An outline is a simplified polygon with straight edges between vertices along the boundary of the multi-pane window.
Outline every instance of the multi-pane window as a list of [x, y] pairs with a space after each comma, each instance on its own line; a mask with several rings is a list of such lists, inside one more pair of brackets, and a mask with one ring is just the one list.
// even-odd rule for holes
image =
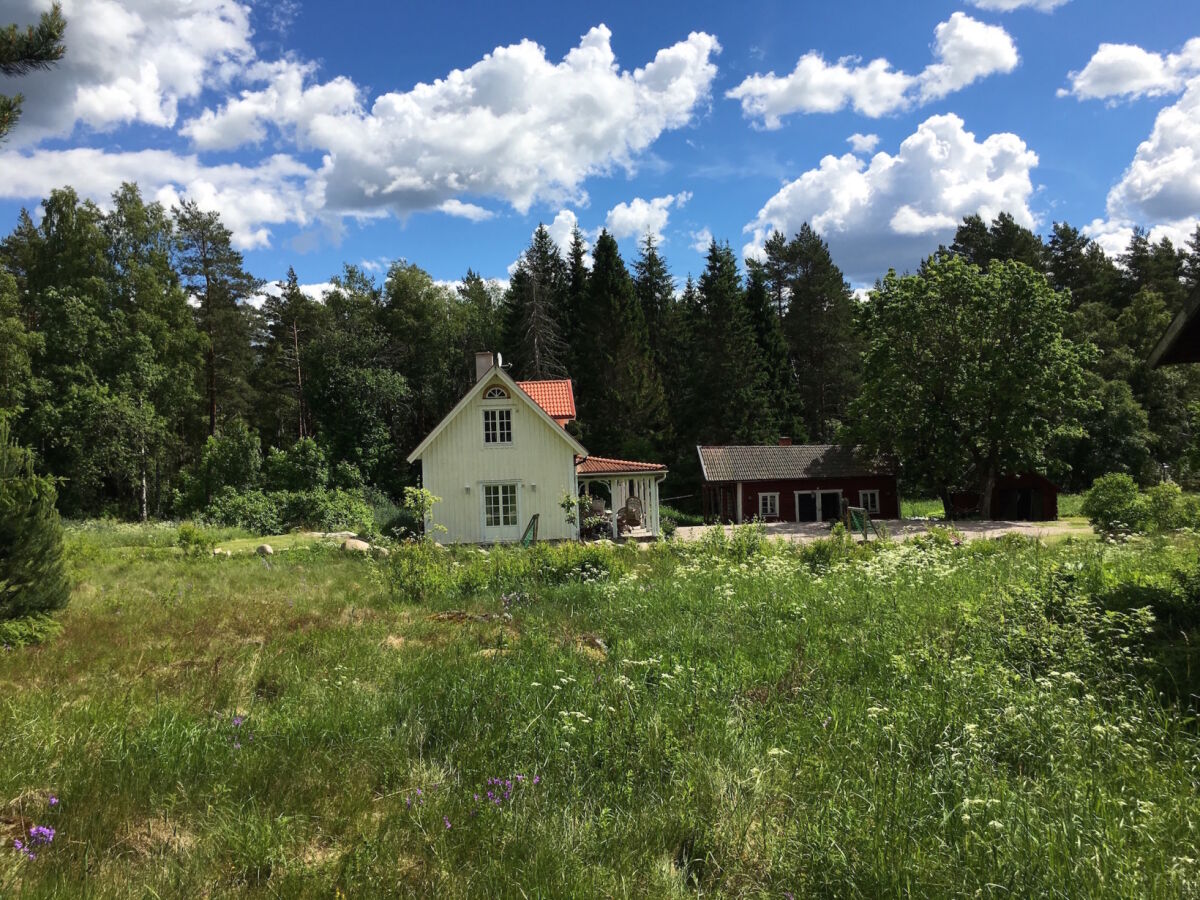
[[778, 517], [778, 513], [779, 493], [761, 493], [759, 496], [759, 517], [763, 519]]
[[484, 501], [485, 523], [487, 527], [515, 526], [518, 522], [517, 505], [517, 486], [513, 484], [484, 485]]
[[484, 431], [484, 438], [485, 444], [512, 444], [512, 409], [485, 409], [483, 413]]
[[499, 400], [508, 399], [508, 394], [503, 388], [497, 387], [493, 387], [488, 390], [485, 395], [485, 399], [490, 400]]
[[880, 508], [879, 503], [879, 490], [871, 490], [869, 491], [860, 491], [860, 504], [868, 513], [877, 514]]

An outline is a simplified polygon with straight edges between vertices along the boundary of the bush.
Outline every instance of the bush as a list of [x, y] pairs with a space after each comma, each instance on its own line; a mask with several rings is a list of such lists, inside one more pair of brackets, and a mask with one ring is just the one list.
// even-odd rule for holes
[[374, 512], [359, 493], [339, 490], [279, 491], [268, 492], [256, 491], [238, 492], [227, 488], [204, 509], [203, 517], [206, 522], [229, 527], [241, 527], [259, 535], [279, 534], [290, 529], [302, 528], [323, 531], [354, 531], [358, 533], [375, 534]]
[[308, 491], [325, 488], [330, 478], [329, 466], [324, 450], [311, 438], [302, 438], [285, 451], [272, 447], [263, 465], [266, 488], [271, 491]]
[[55, 506], [56, 494], [51, 480], [34, 474], [32, 454], [10, 441], [8, 426], [0, 422], [0, 621], [44, 613], [64, 607], [69, 600], [69, 584], [63, 563], [63, 531]]
[[1182, 493], [1178, 485], [1172, 482], [1162, 482], [1146, 490], [1141, 499], [1144, 527], [1149, 531], [1154, 533], [1172, 531], [1185, 525], [1185, 512]]
[[1097, 532], [1107, 534], [1140, 531], [1144, 522], [1144, 509], [1136, 484], [1132, 478], [1125, 474], [1114, 473], [1097, 478], [1086, 494], [1082, 506], [1082, 511]]
[[186, 555], [193, 556], [199, 556], [210, 550], [215, 546], [216, 540], [211, 534], [194, 523], [186, 522], [178, 526], [176, 542]]

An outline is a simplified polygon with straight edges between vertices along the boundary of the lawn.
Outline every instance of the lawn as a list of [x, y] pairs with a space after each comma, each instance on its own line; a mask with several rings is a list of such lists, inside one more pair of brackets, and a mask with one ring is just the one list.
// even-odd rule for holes
[[[0, 652], [0, 896], [41, 897], [575, 897], [1182, 896], [1199, 894], [1200, 744], [1186, 698], [1200, 668], [1176, 633], [1195, 630], [1197, 538], [1186, 536], [1121, 544], [1070, 541], [1050, 547], [1015, 538], [956, 546], [936, 535], [899, 546], [766, 546], [752, 528], [694, 545], [479, 551], [406, 548], [381, 561], [301, 542], [268, 558], [182, 556], [164, 526], [115, 535], [110, 528], [74, 532], [70, 552], [77, 586], [60, 635], [46, 644]], [[56, 829], [33, 861], [10, 846], [36, 824]]]

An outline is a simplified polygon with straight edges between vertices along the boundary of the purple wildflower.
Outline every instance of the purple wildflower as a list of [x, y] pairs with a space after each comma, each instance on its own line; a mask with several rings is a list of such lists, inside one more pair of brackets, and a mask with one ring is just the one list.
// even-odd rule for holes
[[540, 775], [535, 775], [533, 779], [533, 783], [534, 785], [538, 785], [540, 783], [541, 779], [540, 780]]
[[244, 717], [239, 715], [235, 715], [232, 720], [233, 727], [238, 728], [242, 725], [244, 721]]
[[451, 829], [451, 823], [448, 817], [443, 816], [443, 819], [445, 826], [446, 831]]
[[59, 805], [59, 800], [55, 795], [51, 795], [48, 800], [49, 806], [53, 807]]
[[233, 748], [236, 749], [241, 749], [241, 743], [236, 741], [233, 744]]

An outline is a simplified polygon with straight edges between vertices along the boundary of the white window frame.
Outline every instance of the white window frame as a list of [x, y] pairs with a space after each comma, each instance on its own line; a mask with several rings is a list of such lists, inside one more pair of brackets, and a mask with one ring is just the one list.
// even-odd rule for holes
[[[499, 529], [519, 527], [520, 523], [520, 483], [515, 482], [494, 482], [484, 483], [481, 487], [483, 525], [485, 529]], [[498, 520], [493, 523], [489, 521], [491, 499], [488, 494], [495, 492], [494, 512]], [[505, 499], [505, 488], [511, 488], [511, 507], [506, 508]], [[511, 512], [511, 521], [506, 521], [505, 516], [507, 512]]]
[[[758, 495], [758, 515], [760, 519], [774, 518], [779, 519], [779, 492], [760, 492]], [[773, 506], [773, 510], [769, 512], [764, 511], [764, 499], [769, 499]]]
[[496, 387], [489, 388], [484, 397], [485, 400], [506, 400], [510, 399], [508, 393], [503, 387], [495, 386]]
[[[879, 515], [881, 497], [879, 489], [871, 489], [869, 490], [860, 490], [859, 495], [860, 507], [864, 509], [869, 513]], [[874, 497], [874, 505], [868, 502], [869, 497]]]
[[513, 407], [509, 406], [485, 407], [482, 414], [483, 427], [483, 443], [485, 447], [492, 448], [513, 446]]

